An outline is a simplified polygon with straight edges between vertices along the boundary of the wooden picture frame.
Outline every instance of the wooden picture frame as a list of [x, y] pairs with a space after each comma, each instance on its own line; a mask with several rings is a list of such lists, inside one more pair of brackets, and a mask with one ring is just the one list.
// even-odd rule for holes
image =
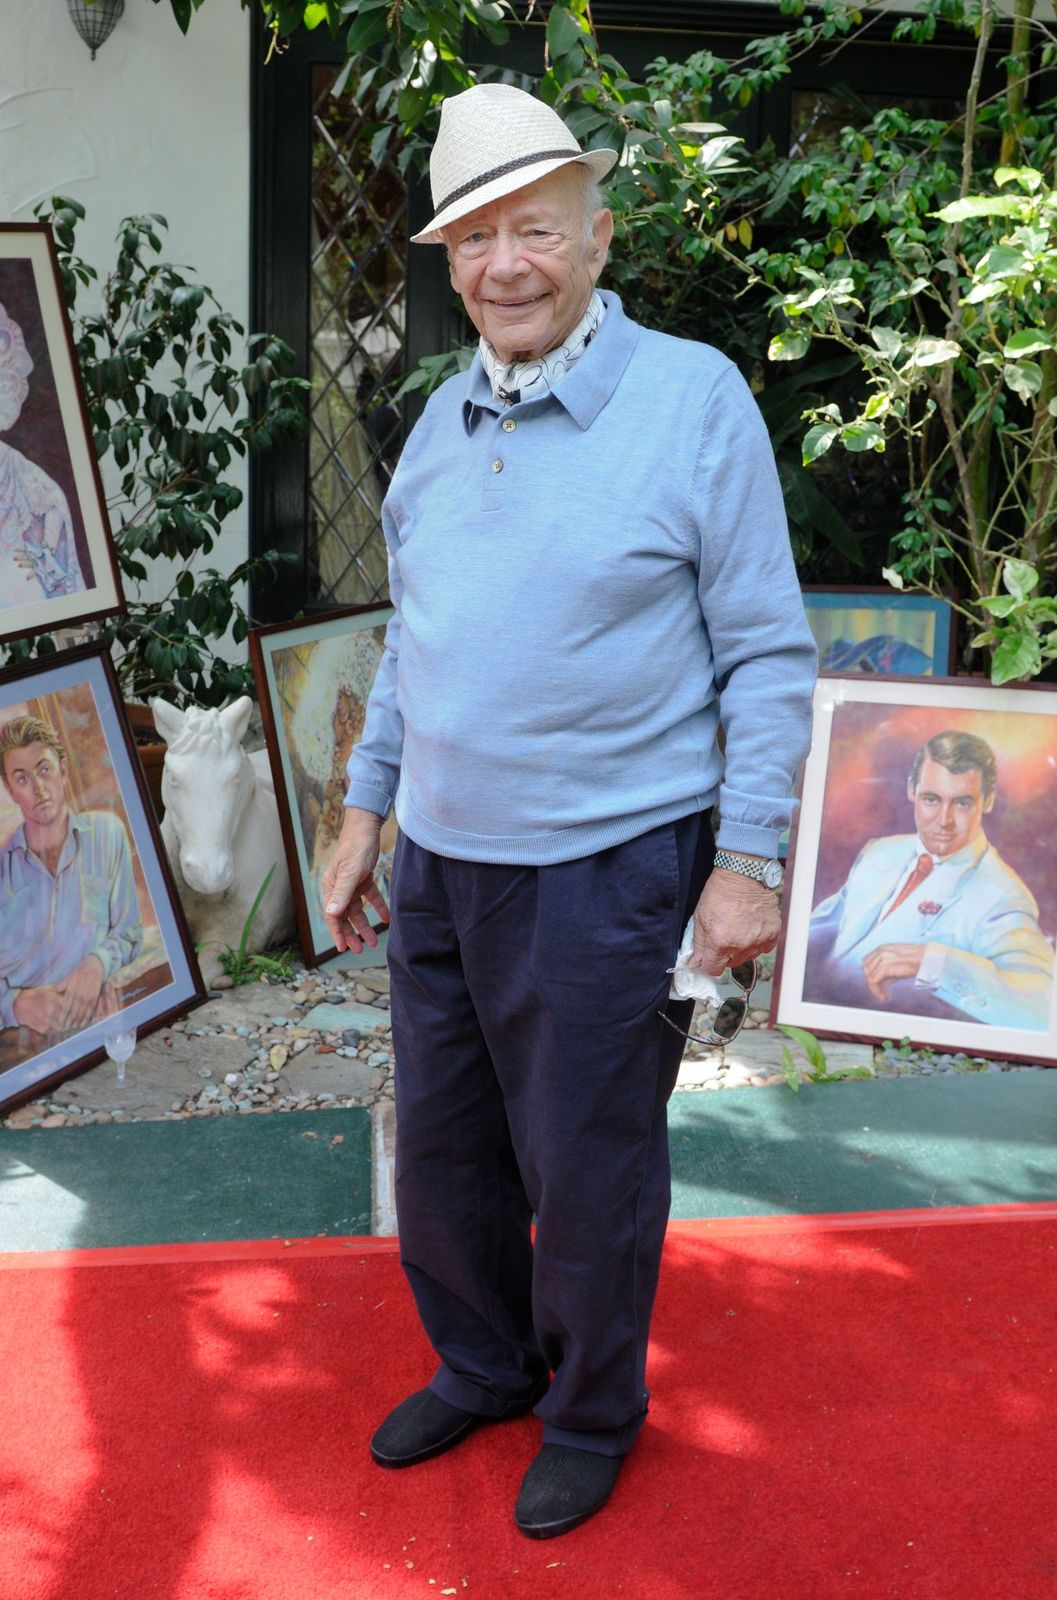
[[103, 1059], [107, 1032], [121, 1028], [147, 1034], [203, 1001], [206, 995], [124, 710], [110, 657], [102, 646], [92, 645], [47, 656], [0, 671], [0, 1037], [0, 1109], [32, 1097]]
[[1057, 905], [1057, 691], [1044, 686], [998, 688], [980, 679], [821, 677], [815, 691], [813, 736], [787, 876], [771, 1020], [835, 1038], [902, 1040], [948, 1052], [1035, 1062], [1057, 1062], [1057, 1012], [1053, 982]]
[[[386, 624], [395, 612], [388, 604], [352, 607], [292, 622], [275, 624], [250, 631], [249, 644], [263, 726], [270, 757], [292, 887], [296, 921], [303, 958], [312, 967], [331, 960], [344, 967], [383, 964], [387, 935], [382, 929], [377, 947], [339, 956], [321, 912], [319, 881], [336, 839], [343, 812], [344, 775], [349, 753], [362, 734], [366, 701], [383, 653]], [[383, 826], [378, 878], [388, 899], [388, 870], [396, 840], [396, 823], [392, 813]]]
[[101, 618], [123, 609], [124, 595], [61, 282], [57, 255], [49, 227], [41, 223], [0, 223], [0, 642]]

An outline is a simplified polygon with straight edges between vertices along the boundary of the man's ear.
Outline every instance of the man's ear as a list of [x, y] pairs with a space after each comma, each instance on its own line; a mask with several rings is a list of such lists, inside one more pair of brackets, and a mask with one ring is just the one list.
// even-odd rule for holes
[[982, 808], [983, 815], [992, 812], [996, 797], [996, 792], [993, 788], [990, 794], [983, 803]]
[[912, 777], [908, 777], [907, 784], [907, 798], [913, 805], [915, 797], [915, 789], [914, 782]]
[[595, 213], [592, 224], [592, 242], [588, 250], [588, 264], [593, 283], [597, 281], [606, 263], [614, 231], [614, 221], [613, 214], [607, 207]]

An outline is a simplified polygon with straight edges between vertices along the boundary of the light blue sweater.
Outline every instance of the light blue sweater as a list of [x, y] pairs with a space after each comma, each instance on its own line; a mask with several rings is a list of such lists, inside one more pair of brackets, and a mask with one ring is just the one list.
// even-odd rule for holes
[[[601, 850], [719, 801], [725, 848], [772, 856], [791, 812], [792, 779], [809, 746], [816, 654], [793, 565], [771, 445], [752, 395], [734, 365], [712, 347], [642, 329], [624, 315], [618, 296], [604, 291], [608, 312], [595, 339], [551, 395], [504, 409], [493, 397], [479, 360], [434, 393], [405, 447], [383, 511], [393, 615], [361, 740], [351, 755], [346, 803], [384, 815], [395, 802], [398, 824], [416, 843], [444, 856], [505, 864], [553, 864]], [[726, 755], [716, 743], [721, 701]]]

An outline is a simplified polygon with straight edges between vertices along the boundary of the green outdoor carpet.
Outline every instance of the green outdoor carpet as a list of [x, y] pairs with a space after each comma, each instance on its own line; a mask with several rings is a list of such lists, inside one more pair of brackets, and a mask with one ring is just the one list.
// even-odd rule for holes
[[[674, 1218], [687, 1219], [1057, 1201], [1057, 1071], [891, 1079], [803, 1087], [797, 1096], [783, 1088], [676, 1093], [670, 1107]], [[0, 1252], [366, 1233], [371, 1228], [370, 1115], [365, 1108], [176, 1122], [143, 1122], [72, 1129], [0, 1131]]]
[[669, 1112], [673, 1175], [673, 1218], [686, 1219], [1019, 1203], [1057, 1200], [1057, 1071], [874, 1080], [803, 1086], [797, 1095], [783, 1087], [675, 1094]]
[[0, 1130], [0, 1252], [370, 1233], [371, 1222], [370, 1113], [364, 1108], [173, 1122], [149, 1121], [66, 1129]]

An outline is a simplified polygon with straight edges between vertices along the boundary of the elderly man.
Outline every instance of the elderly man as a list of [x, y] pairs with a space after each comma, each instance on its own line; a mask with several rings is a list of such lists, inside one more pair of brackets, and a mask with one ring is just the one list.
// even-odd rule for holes
[[67, 762], [65, 749], [51, 725], [39, 717], [17, 716], [0, 727], [0, 775], [23, 820], [0, 846], [0, 1028], [24, 1026], [45, 1036], [80, 1029], [114, 1009], [109, 980], [135, 957], [143, 940], [129, 843], [123, 822], [109, 811], [72, 812], [66, 796]]
[[[596, 291], [614, 227], [594, 185], [615, 162], [613, 151], [583, 152], [554, 112], [512, 87], [483, 84], [446, 102], [430, 169], [436, 215], [416, 241], [446, 245], [452, 281], [481, 337], [477, 360], [433, 396], [406, 446], [383, 512], [395, 615], [350, 772], [343, 832], [324, 882], [324, 909], [339, 950], [373, 943], [365, 908], [385, 909], [372, 877], [381, 819], [394, 804], [401, 832], [394, 865], [389, 953], [397, 1082], [397, 1206], [403, 1264], [440, 1366], [429, 1386], [398, 1405], [371, 1440], [377, 1462], [406, 1467], [454, 1446], [476, 1426], [534, 1409], [544, 1433], [514, 1510], [517, 1526], [531, 1538], [565, 1533], [603, 1506], [646, 1415], [645, 1351], [670, 1197], [665, 1105], [675, 1084], [683, 1041], [664, 1021], [672, 963], [689, 916], [696, 917], [695, 963], [711, 975], [773, 947], [778, 932], [776, 841], [790, 814], [792, 776], [808, 745], [815, 653], [792, 563], [771, 448], [758, 411], [735, 367], [715, 350], [637, 327], [614, 294]], [[718, 800], [723, 816], [716, 859], [708, 812]], [[692, 1002], [667, 1013], [685, 1029]]]
[[1037, 904], [1029, 889], [990, 844], [982, 823], [996, 803], [997, 762], [991, 746], [981, 737], [958, 729], [935, 734], [916, 752], [906, 784], [917, 832], [871, 840], [861, 850], [840, 890], [823, 900], [812, 914], [805, 999], [963, 1018], [1006, 1028], [1047, 1029], [1051, 1005], [1055, 951], [1039, 927]]

